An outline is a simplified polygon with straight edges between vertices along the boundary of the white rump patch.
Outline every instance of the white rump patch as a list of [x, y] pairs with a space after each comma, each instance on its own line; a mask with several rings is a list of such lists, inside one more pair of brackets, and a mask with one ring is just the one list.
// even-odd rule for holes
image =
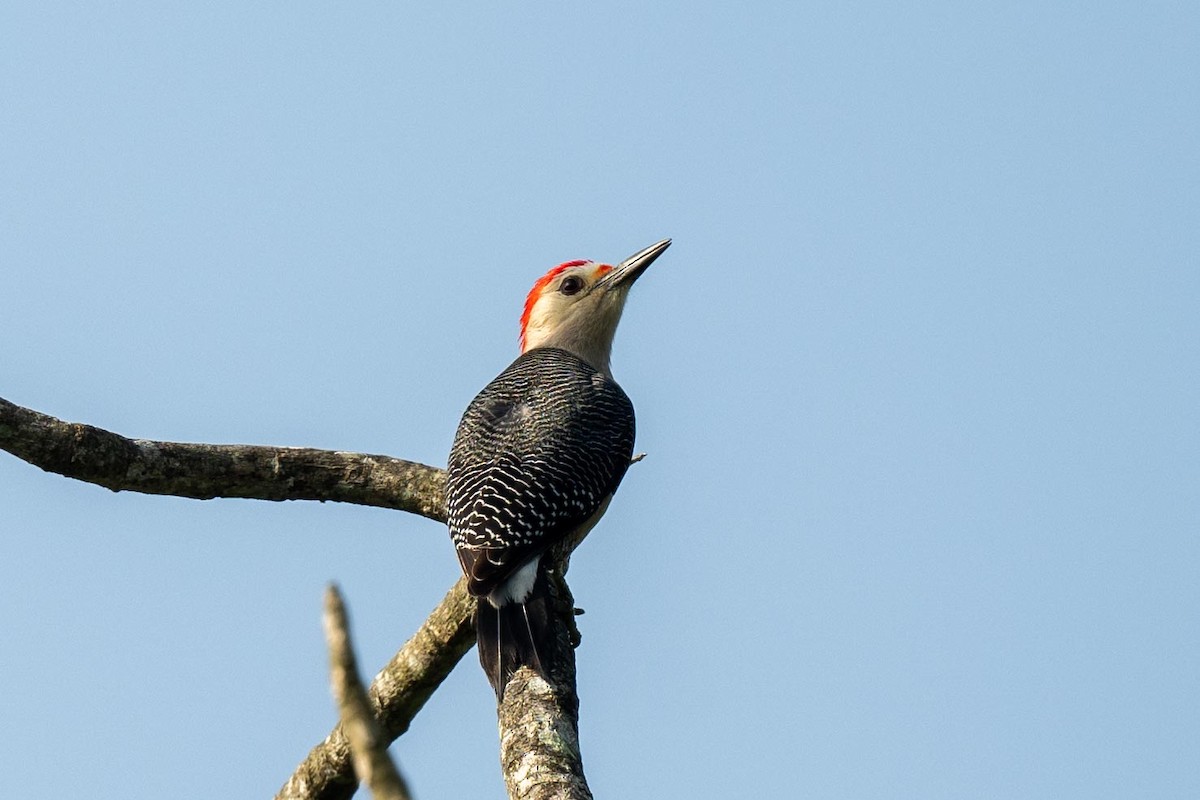
[[531, 595], [537, 576], [537, 569], [541, 555], [531, 559], [511, 575], [505, 582], [488, 594], [487, 598], [489, 603], [496, 608], [515, 602], [522, 603]]

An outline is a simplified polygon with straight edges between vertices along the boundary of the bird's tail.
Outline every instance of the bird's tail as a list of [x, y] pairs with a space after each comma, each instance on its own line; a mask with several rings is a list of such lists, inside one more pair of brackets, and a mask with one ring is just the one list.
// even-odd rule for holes
[[520, 667], [529, 667], [544, 678], [550, 665], [547, 638], [550, 634], [550, 601], [545, 575], [539, 574], [532, 591], [524, 602], [510, 602], [496, 609], [486, 598], [480, 598], [476, 617], [477, 639], [480, 662], [498, 698], [502, 699], [506, 685]]

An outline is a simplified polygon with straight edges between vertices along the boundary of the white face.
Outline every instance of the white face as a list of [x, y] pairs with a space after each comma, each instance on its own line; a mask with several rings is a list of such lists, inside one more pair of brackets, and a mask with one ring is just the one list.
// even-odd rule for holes
[[537, 347], [554, 346], [576, 353], [598, 369], [607, 373], [612, 340], [621, 314], [628, 287], [607, 285], [599, 290], [592, 291], [599, 279], [612, 270], [611, 266], [591, 263], [566, 267], [550, 273], [535, 286], [528, 301], [522, 334], [522, 352]]

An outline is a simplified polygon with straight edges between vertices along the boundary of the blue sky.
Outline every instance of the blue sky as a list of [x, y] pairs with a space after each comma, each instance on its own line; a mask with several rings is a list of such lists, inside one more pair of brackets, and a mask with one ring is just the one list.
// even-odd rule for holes
[[[1200, 57], [1194, 4], [688, 4], [419, 8], [401, 4], [15, 3], [0, 12], [0, 397], [140, 438], [314, 446], [381, 453], [443, 465], [461, 409], [514, 355], [523, 293], [546, 268], [569, 258], [619, 259], [666, 235], [676, 243], [637, 285], [618, 336], [612, 365], [638, 409], [640, 462], [571, 566], [584, 637], [579, 659], [584, 764], [597, 797], [1190, 798], [1200, 795], [1200, 370]], [[443, 527], [406, 514], [338, 505], [189, 500], [121, 494], [51, 476], [0, 453], [0, 718], [7, 720], [0, 769], [29, 796], [269, 797], [333, 722], [318, 612], [327, 580], [342, 584], [365, 670], [380, 668], [455, 580], [458, 568]], [[502, 797], [491, 691], [471, 654], [393, 749], [419, 797]]]

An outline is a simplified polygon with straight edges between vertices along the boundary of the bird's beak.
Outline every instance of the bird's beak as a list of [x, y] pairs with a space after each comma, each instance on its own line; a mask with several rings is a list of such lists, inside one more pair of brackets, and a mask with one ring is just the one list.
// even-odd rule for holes
[[671, 244], [671, 239], [664, 239], [641, 250], [623, 261], [604, 277], [597, 286], [612, 288], [631, 285]]

